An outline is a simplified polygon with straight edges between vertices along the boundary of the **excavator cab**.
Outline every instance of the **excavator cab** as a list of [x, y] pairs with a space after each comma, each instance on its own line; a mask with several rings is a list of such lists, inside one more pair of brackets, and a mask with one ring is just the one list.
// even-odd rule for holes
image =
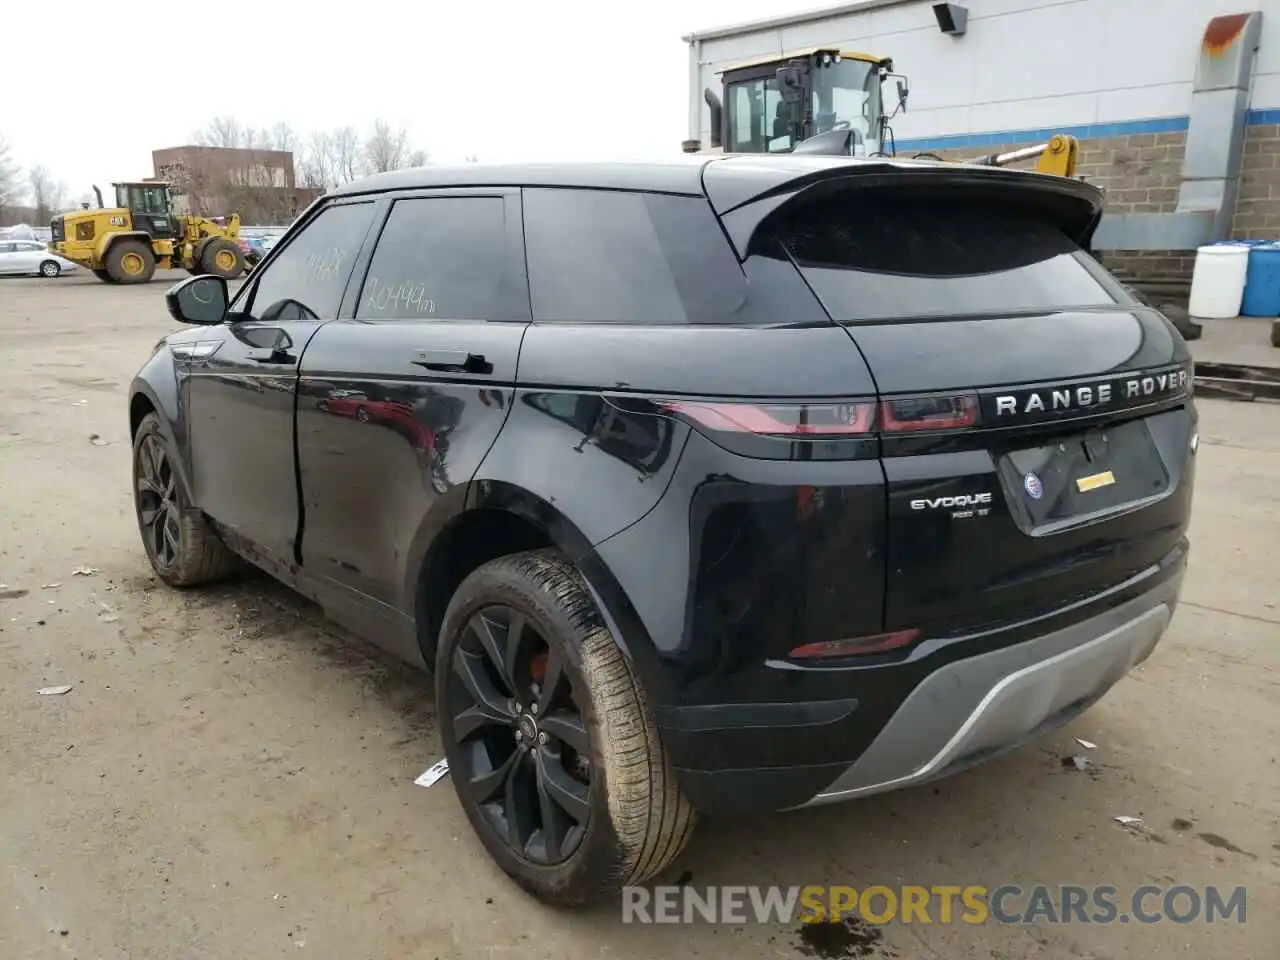
[[161, 181], [113, 182], [116, 196], [116, 207], [129, 211], [133, 229], [147, 233], [154, 239], [176, 239], [182, 236], [181, 225], [173, 215], [169, 184]]
[[889, 78], [897, 79], [898, 103], [892, 113], [904, 108], [907, 96], [906, 78], [893, 73], [892, 59], [828, 48], [815, 48], [732, 66], [722, 73], [723, 103], [709, 90], [704, 93], [712, 118], [712, 146], [734, 153], [786, 153], [794, 150], [865, 155], [882, 155], [891, 115], [885, 112], [882, 88]]

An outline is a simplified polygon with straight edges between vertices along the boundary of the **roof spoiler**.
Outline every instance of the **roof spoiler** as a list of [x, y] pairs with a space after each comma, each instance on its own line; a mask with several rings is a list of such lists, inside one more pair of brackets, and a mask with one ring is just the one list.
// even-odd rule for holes
[[744, 255], [753, 233], [774, 211], [790, 203], [853, 190], [910, 191], [913, 196], [935, 192], [943, 198], [968, 197], [990, 198], [992, 203], [1014, 202], [1040, 210], [1086, 251], [1102, 216], [1103, 194], [1098, 188], [1086, 182], [1022, 171], [962, 164], [856, 160], [845, 164], [826, 158], [796, 158], [797, 162], [769, 165], [770, 178], [761, 175], [762, 165], [741, 157], [746, 165], [733, 169], [738, 158], [729, 157], [709, 163], [703, 175], [707, 193], [740, 257]]

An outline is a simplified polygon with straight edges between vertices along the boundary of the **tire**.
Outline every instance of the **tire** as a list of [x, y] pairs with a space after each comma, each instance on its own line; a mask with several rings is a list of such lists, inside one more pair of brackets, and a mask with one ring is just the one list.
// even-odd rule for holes
[[227, 280], [237, 279], [245, 270], [244, 256], [237, 245], [222, 236], [207, 240], [200, 254], [199, 267], [203, 273], [220, 277]]
[[[133, 482], [135, 510], [146, 554], [157, 576], [172, 587], [189, 587], [222, 579], [239, 569], [239, 560], [219, 539], [202, 513], [191, 505], [189, 496], [174, 465], [177, 461], [176, 451], [162, 430], [158, 416], [152, 412], [143, 418], [135, 435], [133, 447]], [[148, 512], [159, 514], [158, 519], [148, 521]]]
[[60, 275], [61, 271], [60, 265], [56, 261], [48, 260], [41, 263], [39, 269], [40, 276], [51, 279], [56, 278]]
[[137, 240], [121, 240], [111, 245], [106, 257], [106, 271], [114, 282], [122, 284], [146, 283], [151, 280], [156, 268], [155, 257], [150, 247]]
[[115, 283], [114, 279], [111, 276], [105, 269], [93, 269], [91, 272], [100, 280], [107, 283]]
[[[638, 680], [597, 610], [577, 569], [555, 550], [539, 550], [496, 559], [471, 573], [456, 591], [444, 617], [436, 659], [436, 693], [441, 734], [455, 789], [472, 827], [493, 859], [515, 882], [539, 900], [556, 906], [577, 906], [615, 895], [623, 886], [644, 882], [672, 863], [688, 843], [697, 817], [678, 787]], [[523, 821], [528, 830], [519, 850], [509, 841], [508, 824]], [[523, 816], [510, 817], [510, 797], [524, 793]], [[516, 644], [507, 644], [515, 618], [526, 624]], [[562, 808], [543, 799], [553, 794], [574, 800]], [[480, 702], [497, 704], [496, 711], [476, 712]], [[549, 816], [565, 833], [545, 829]], [[508, 794], [505, 783], [522, 787]], [[488, 647], [480, 636], [487, 629]]]

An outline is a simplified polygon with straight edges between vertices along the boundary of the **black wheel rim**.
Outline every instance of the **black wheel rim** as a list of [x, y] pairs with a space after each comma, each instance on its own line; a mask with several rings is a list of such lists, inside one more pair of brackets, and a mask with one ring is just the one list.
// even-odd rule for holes
[[589, 822], [592, 769], [588, 736], [579, 697], [564, 666], [562, 654], [519, 612], [505, 606], [489, 606], [476, 612], [466, 625], [453, 652], [445, 705], [458, 760], [452, 772], [466, 800], [475, 805], [495, 835], [520, 857], [539, 866], [565, 862], [580, 845]]
[[139, 521], [145, 545], [153, 561], [164, 570], [176, 564], [181, 551], [181, 533], [177, 495], [177, 479], [163, 445], [154, 434], [148, 434], [140, 444], [135, 467], [136, 499]]

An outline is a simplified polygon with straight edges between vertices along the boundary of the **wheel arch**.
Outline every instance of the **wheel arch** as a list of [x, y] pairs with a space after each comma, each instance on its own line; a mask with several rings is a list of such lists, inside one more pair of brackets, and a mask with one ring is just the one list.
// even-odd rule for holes
[[177, 467], [186, 490], [194, 499], [194, 489], [191, 479], [189, 448], [176, 378], [172, 371], [172, 364], [167, 348], [158, 351], [133, 381], [129, 393], [129, 436], [132, 444], [142, 420], [153, 412], [158, 418], [161, 431], [177, 451]]
[[426, 543], [418, 561], [412, 565], [405, 590], [412, 599], [420, 649], [429, 668], [434, 668], [436, 642], [443, 615], [455, 591], [468, 574], [486, 562], [518, 552], [549, 547], [558, 549], [577, 567], [615, 639], [646, 685], [662, 682], [655, 649], [643, 625], [617, 579], [595, 552], [580, 528], [556, 506], [521, 486], [500, 480], [474, 481], [465, 497], [458, 496], [455, 502], [446, 519], [429, 518], [420, 537]]

